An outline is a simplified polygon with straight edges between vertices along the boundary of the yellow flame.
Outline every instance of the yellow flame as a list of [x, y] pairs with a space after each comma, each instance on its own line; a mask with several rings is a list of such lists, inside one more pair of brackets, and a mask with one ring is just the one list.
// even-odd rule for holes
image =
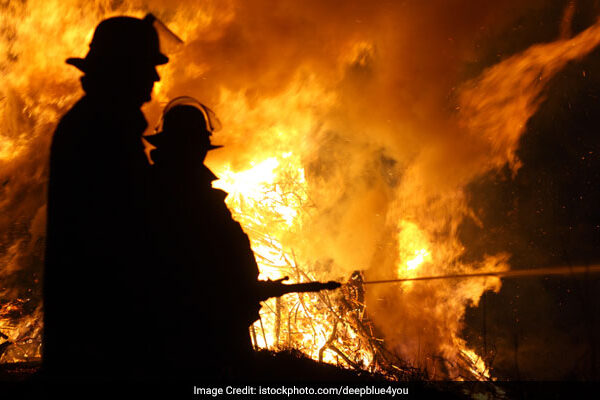
[[415, 250], [415, 257], [412, 259], [406, 261], [406, 265], [408, 270], [413, 270], [415, 269], [424, 262], [426, 258], [430, 257], [430, 253], [425, 249], [421, 249], [419, 250]]
[[432, 257], [428, 248], [431, 247], [426, 235], [415, 223], [402, 220], [399, 225], [400, 229], [398, 236], [398, 240], [399, 258], [400, 262], [397, 269], [398, 277], [414, 277], [417, 269], [425, 263], [431, 261]]
[[461, 351], [463, 355], [467, 357], [467, 358], [471, 364], [470, 370], [474, 376], [488, 380], [491, 379], [489, 369], [486, 365], [483, 359], [472, 350], [471, 349], [463, 348]]

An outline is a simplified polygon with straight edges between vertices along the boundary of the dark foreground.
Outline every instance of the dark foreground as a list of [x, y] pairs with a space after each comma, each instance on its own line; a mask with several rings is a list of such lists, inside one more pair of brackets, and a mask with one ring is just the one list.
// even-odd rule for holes
[[153, 398], [180, 399], [232, 397], [245, 398], [293, 398], [311, 396], [317, 397], [359, 398], [375, 396], [382, 398], [415, 399], [533, 399], [594, 398], [600, 388], [600, 383], [550, 382], [433, 382], [420, 378], [414, 371], [398, 373], [392, 380], [389, 376], [342, 368], [314, 361], [296, 352], [283, 352], [261, 351], [256, 353], [255, 364], [242, 376], [230, 376], [218, 381], [207, 381], [202, 375], [192, 379], [140, 379], [125, 381], [92, 380], [83, 382], [66, 380], [62, 381], [48, 380], [39, 374], [39, 362], [0, 364], [0, 399], [106, 398]]

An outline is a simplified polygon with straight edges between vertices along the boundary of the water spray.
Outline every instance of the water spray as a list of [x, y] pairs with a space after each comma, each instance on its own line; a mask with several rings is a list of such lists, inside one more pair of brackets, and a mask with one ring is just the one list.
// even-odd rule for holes
[[483, 277], [514, 278], [534, 276], [576, 275], [598, 273], [600, 272], [600, 265], [593, 265], [591, 266], [561, 267], [540, 268], [530, 269], [485, 272], [462, 274], [453, 274], [434, 276], [428, 276], [382, 280], [366, 281], [362, 282], [363, 285], [372, 284], [397, 283], [413, 281], [425, 281], [447, 279], [458, 279]]

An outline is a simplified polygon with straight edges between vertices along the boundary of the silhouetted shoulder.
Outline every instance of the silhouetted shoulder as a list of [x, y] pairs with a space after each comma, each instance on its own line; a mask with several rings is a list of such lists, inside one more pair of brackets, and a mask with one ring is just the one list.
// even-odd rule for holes
[[90, 131], [89, 127], [96, 126], [91, 122], [92, 113], [90, 108], [84, 99], [80, 99], [61, 119], [54, 134], [53, 143], [59, 142], [60, 143], [69, 143], [73, 140], [82, 140], [86, 138], [86, 133]]

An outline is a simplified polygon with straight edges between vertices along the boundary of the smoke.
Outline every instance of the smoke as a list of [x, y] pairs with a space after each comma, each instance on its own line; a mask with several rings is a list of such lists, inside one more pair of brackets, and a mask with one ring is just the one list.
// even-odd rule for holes
[[[360, 2], [314, 2], [273, 6], [267, 2], [243, 2], [217, 18], [202, 31], [186, 38], [188, 46], [167, 68], [170, 81], [177, 82], [165, 91], [167, 98], [182, 93], [192, 93], [217, 106], [217, 112], [226, 122], [227, 134], [219, 138], [226, 148], [211, 160], [216, 164], [227, 158], [240, 169], [247, 167], [257, 153], [263, 153], [268, 146], [281, 146], [266, 128], [276, 124], [283, 126], [302, 124], [299, 135], [287, 134], [284, 146], [290, 146], [290, 136], [297, 136], [297, 145], [303, 146], [303, 159], [317, 209], [331, 211], [320, 215], [305, 234], [327, 238], [317, 250], [322, 256], [337, 259], [347, 275], [353, 270], [368, 268], [380, 241], [381, 224], [387, 222], [388, 209], [400, 190], [407, 194], [404, 203], [412, 198], [420, 210], [424, 198], [459, 189], [483, 169], [465, 162], [471, 158], [481, 159], [487, 156], [467, 135], [449, 124], [448, 96], [460, 80], [464, 63], [474, 56], [471, 39], [492, 21], [498, 27], [517, 14], [511, 2], [492, 6], [474, 5], [470, 2], [442, 2], [423, 4], [418, 2], [367, 4]], [[266, 100], [286, 105], [275, 109], [265, 104]], [[248, 118], [248, 111], [258, 111]], [[245, 120], [235, 120], [240, 114]]]
[[[225, 127], [213, 139], [226, 147], [209, 155], [208, 164], [216, 171], [242, 171], [277, 155], [292, 153], [304, 169], [309, 201], [301, 226], [280, 236], [283, 245], [293, 249], [306, 264], [334, 261], [317, 277], [345, 279], [355, 270], [366, 270], [368, 278], [388, 278], [416, 272], [408, 264], [419, 250], [422, 260], [418, 273], [462, 272], [466, 270], [506, 268], [506, 255], [492, 255], [468, 266], [460, 261], [465, 245], [456, 238], [460, 221], [472, 215], [465, 202], [463, 188], [474, 178], [509, 161], [516, 165], [514, 151], [520, 131], [498, 132], [497, 147], [475, 137], [472, 131], [489, 126], [465, 123], [455, 107], [468, 103], [460, 86], [467, 74], [466, 66], [478, 60], [477, 39], [501, 29], [542, 2], [525, 4], [517, 1], [480, 2], [463, 0], [423, 2], [305, 1], [250, 1], [145, 1], [117, 2], [49, 1], [3, 2], [0, 20], [0, 108], [0, 171], [1, 293], [4, 302], [25, 298], [39, 306], [41, 260], [49, 142], [58, 119], [81, 94], [77, 71], [63, 62], [68, 57], [85, 55], [94, 27], [105, 17], [121, 14], [140, 16], [151, 11], [186, 42], [170, 54], [171, 62], [158, 70], [163, 79], [155, 88], [154, 101], [144, 108], [151, 126], [157, 119], [162, 105], [170, 98], [190, 94], [214, 109]], [[436, 283], [371, 289], [367, 294], [368, 308], [388, 343], [410, 361], [431, 367], [432, 354], [453, 360], [464, 343], [457, 337], [466, 303], [476, 303], [484, 289], [499, 289], [498, 279], [452, 283]]]
[[[280, 151], [300, 152], [306, 173], [312, 210], [299, 232], [285, 236], [283, 241], [304, 263], [322, 265], [321, 260], [333, 260], [334, 267], [320, 273], [320, 277], [344, 279], [354, 270], [367, 270], [367, 277], [394, 277], [415, 252], [424, 248], [432, 255], [421, 269], [432, 274], [476, 268], [505, 269], [505, 255], [491, 257], [474, 266], [459, 263], [464, 247], [455, 237], [460, 221], [469, 214], [462, 190], [469, 181], [496, 165], [486, 159], [495, 156], [486, 143], [475, 141], [467, 130], [460, 129], [448, 99], [462, 78], [464, 64], [473, 58], [472, 39], [493, 18], [497, 27], [511, 18], [502, 12], [512, 5], [478, 6], [464, 2], [427, 4], [407, 3], [401, 5], [352, 3], [306, 3], [273, 7], [257, 2], [236, 6], [236, 15], [218, 37], [192, 39], [181, 59], [187, 68], [196, 62], [202, 78], [191, 81], [176, 78], [168, 98], [184, 90], [221, 96], [210, 100], [228, 125], [228, 134], [218, 137], [227, 149], [210, 160], [215, 166], [229, 158], [234, 167], [244, 171], [258, 157]], [[368, 289], [367, 307], [388, 343], [405, 358], [431, 370], [432, 358], [456, 360], [458, 349], [465, 346], [457, 336], [466, 303], [476, 303], [484, 289], [499, 289], [498, 279], [450, 285], [443, 283], [403, 289], [396, 287]], [[457, 376], [458, 371], [432, 371], [433, 376]], [[416, 235], [424, 238], [421, 243], [405, 244]], [[277, 137], [277, 127], [286, 137]]]

